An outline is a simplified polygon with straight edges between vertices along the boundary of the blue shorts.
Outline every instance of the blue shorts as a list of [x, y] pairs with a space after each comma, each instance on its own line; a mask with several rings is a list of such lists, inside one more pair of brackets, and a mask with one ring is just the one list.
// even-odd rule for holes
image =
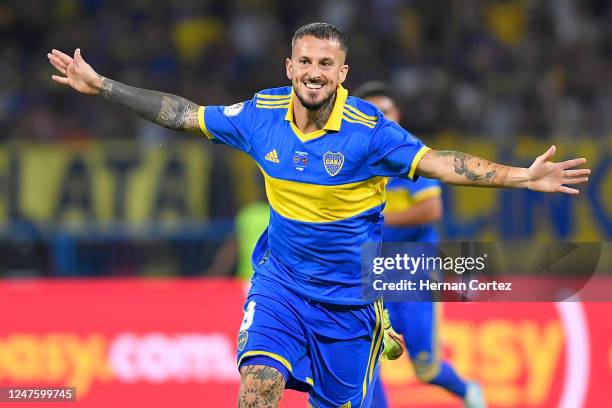
[[381, 300], [367, 306], [350, 306], [326, 304], [308, 299], [271, 280], [255, 276], [245, 306], [245, 315], [238, 336], [238, 366], [249, 365], [249, 359], [259, 365], [263, 358], [281, 365], [287, 375], [286, 388], [309, 392], [309, 402], [314, 408], [367, 407], [371, 398], [371, 384], [378, 374], [378, 362], [383, 345], [382, 304]]
[[391, 323], [395, 331], [403, 335], [407, 350], [416, 372], [426, 381], [438, 375], [440, 368], [440, 348], [438, 331], [440, 303], [424, 302], [389, 302], [384, 304], [388, 311]]

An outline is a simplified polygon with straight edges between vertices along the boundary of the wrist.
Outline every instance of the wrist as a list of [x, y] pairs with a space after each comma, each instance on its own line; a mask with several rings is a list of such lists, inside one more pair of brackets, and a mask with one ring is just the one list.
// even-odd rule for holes
[[100, 75], [96, 74], [96, 76], [92, 86], [96, 91], [97, 95], [102, 95], [104, 88], [104, 83], [107, 79], [104, 77]]
[[518, 173], [517, 178], [516, 187], [521, 188], [530, 188], [531, 181], [531, 177], [528, 168], [518, 168]]

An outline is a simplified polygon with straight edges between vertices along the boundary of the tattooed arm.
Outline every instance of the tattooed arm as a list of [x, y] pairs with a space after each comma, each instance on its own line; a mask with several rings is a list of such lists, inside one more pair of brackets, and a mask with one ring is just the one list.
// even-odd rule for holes
[[422, 157], [417, 166], [417, 174], [430, 178], [436, 178], [448, 184], [463, 185], [470, 185], [484, 187], [501, 187], [528, 188], [535, 191], [550, 192], [560, 192], [568, 194], [578, 194], [579, 190], [565, 186], [569, 185], [578, 184], [588, 181], [589, 169], [572, 169], [587, 162], [584, 158], [569, 160], [563, 162], [555, 163], [550, 161], [556, 150], [554, 145], [546, 152], [537, 158], [529, 168], [521, 168], [508, 166], [495, 163], [465, 153], [454, 151], [442, 151], [430, 150]]
[[199, 106], [192, 102], [176, 95], [150, 90], [133, 87], [101, 76], [94, 71], [92, 67], [83, 60], [79, 49], [77, 49], [73, 58], [57, 50], [53, 50], [47, 55], [51, 63], [63, 76], [53, 75], [52, 79], [61, 84], [70, 86], [76, 90], [85, 94], [98, 95], [118, 106], [128, 109], [144, 118], [167, 128], [182, 131], [199, 131], [197, 114]]

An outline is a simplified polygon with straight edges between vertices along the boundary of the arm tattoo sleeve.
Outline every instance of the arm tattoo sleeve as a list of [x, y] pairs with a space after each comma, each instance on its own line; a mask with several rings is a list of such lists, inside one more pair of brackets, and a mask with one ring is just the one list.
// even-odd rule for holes
[[199, 131], [199, 125], [197, 115], [199, 106], [191, 101], [175, 95], [156, 91], [133, 87], [107, 78], [102, 78], [102, 85], [100, 94], [103, 98], [120, 107], [126, 108], [146, 119], [154, 122], [164, 127], [175, 130], [184, 131]]
[[437, 154], [442, 157], [452, 157], [454, 161], [454, 172], [465, 177], [469, 180], [473, 182], [483, 181], [482, 182], [492, 181], [499, 170], [505, 166], [496, 165], [488, 161], [465, 153], [454, 151], [438, 151]]

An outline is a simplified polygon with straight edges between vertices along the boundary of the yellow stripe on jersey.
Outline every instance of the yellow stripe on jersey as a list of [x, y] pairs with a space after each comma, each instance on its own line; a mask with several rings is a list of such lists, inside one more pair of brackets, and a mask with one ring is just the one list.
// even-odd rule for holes
[[256, 106], [257, 108], [272, 109], [285, 109], [289, 107], [289, 105], [290, 104], [286, 103], [282, 105], [263, 105], [258, 102], [257, 101]]
[[207, 130], [204, 118], [204, 114], [205, 108], [204, 106], [200, 106], [197, 114], [199, 126], [202, 131], [207, 139], [211, 140], [214, 139], [213, 135]]
[[256, 94], [257, 99], [258, 98], [265, 99], [269, 99], [273, 100], [278, 99], [289, 99], [291, 96], [291, 94], [281, 95], [275, 95], [261, 94], [260, 93]]
[[422, 157], [427, 153], [427, 151], [431, 150], [429, 147], [423, 146], [417, 153], [414, 157], [408, 174], [408, 178], [413, 179], [416, 171], [417, 166]]
[[377, 121], [368, 120], [364, 119], [358, 115], [345, 108], [349, 105], [345, 105], [344, 113], [345, 115], [354, 119], [365, 123], [371, 125], [371, 127], [375, 127], [377, 123]]
[[383, 177], [377, 177], [354, 183], [335, 185], [322, 185], [305, 183], [274, 178], [267, 174], [261, 169], [264, 176], [267, 197], [272, 208], [283, 217], [297, 221], [318, 223], [338, 221], [352, 217], [365, 211], [383, 204], [386, 198], [385, 189], [387, 178]]
[[386, 206], [385, 204], [384, 214], [387, 214], [401, 212], [407, 210], [412, 207], [414, 203], [410, 194], [406, 189], [397, 189], [387, 188], [386, 195]]
[[[373, 125], [368, 122], [367, 122], [360, 120], [355, 120], [350, 118], [345, 115], [343, 115], [343, 119], [351, 123], [361, 124], [365, 126], [370, 128], [374, 128], [376, 126], [374, 125]], [[345, 112], [346, 114], [346, 111]]]
[[434, 197], [440, 196], [442, 192], [441, 188], [437, 186], [433, 186], [419, 191], [412, 196], [413, 203], [417, 203], [428, 199]]
[[373, 116], [367, 115], [362, 112], [356, 108], [348, 104], [344, 107], [348, 109], [365, 120], [374, 121], [376, 122], [379, 119], [375, 116]]
[[281, 100], [269, 100], [257, 99], [256, 102], [257, 104], [266, 105], [287, 105], [288, 107], [289, 102], [289, 98]]

